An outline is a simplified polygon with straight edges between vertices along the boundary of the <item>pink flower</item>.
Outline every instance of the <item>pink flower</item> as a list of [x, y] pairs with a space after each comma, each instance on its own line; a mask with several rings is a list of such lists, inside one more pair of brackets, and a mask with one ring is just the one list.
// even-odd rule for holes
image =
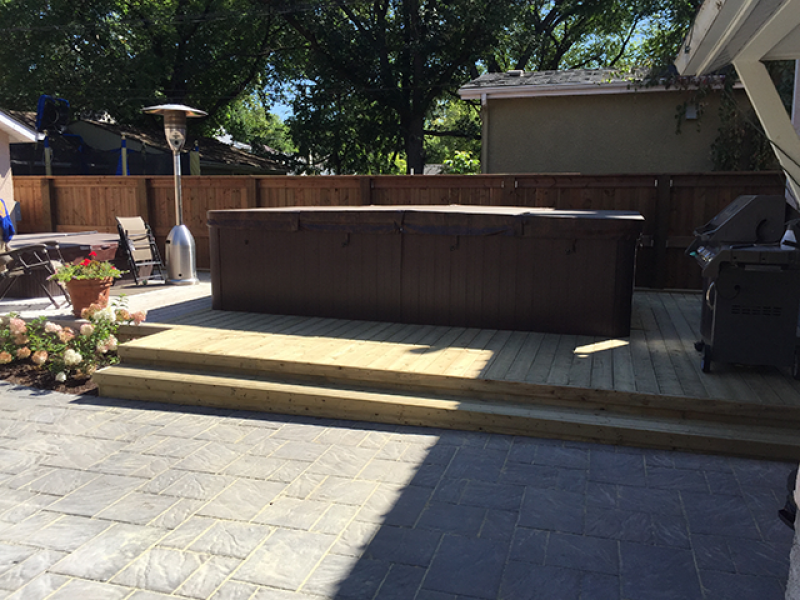
[[0, 364], [7, 364], [13, 361], [13, 357], [10, 353], [6, 351], [2, 351], [1, 353], [0, 351]]
[[136, 325], [139, 325], [146, 320], [146, 311], [138, 311], [133, 313], [132, 313], [131, 317]]
[[23, 360], [27, 358], [31, 355], [31, 349], [26, 346], [22, 346], [16, 350], [15, 354], [17, 359]]
[[51, 322], [47, 321], [49, 322], [46, 322], [44, 328], [45, 332], [53, 334], [56, 333], [60, 332], [62, 330], [61, 326], [55, 323]]
[[81, 325], [80, 330], [80, 334], [83, 336], [87, 337], [91, 336], [94, 332], [94, 328], [95, 329], [93, 325], [89, 323], [86, 323]]
[[18, 346], [22, 346], [26, 345], [29, 341], [29, 339], [26, 335], [22, 334], [18, 334], [20, 335], [15, 335], [13, 339], [14, 343]]
[[21, 335], [26, 333], [26, 324], [24, 320], [19, 318], [12, 318], [9, 322], [9, 329], [13, 335]]
[[48, 355], [47, 351], [43, 350], [39, 350], [31, 356], [31, 360], [35, 365], [40, 366], [44, 364], [48, 360]]
[[59, 339], [62, 343], [67, 343], [74, 339], [75, 335], [72, 329], [66, 326], [58, 335]]

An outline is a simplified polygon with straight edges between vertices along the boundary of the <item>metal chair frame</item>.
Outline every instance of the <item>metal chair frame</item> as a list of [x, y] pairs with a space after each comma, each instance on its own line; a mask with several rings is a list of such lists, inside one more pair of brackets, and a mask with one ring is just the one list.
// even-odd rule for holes
[[132, 275], [137, 286], [148, 281], [166, 281], [164, 274], [165, 268], [154, 236], [149, 226], [139, 217], [116, 217], [120, 239], [120, 243], [124, 249]]
[[[45, 273], [48, 277], [56, 273], [56, 265], [65, 263], [58, 244], [54, 242], [52, 243], [30, 245], [8, 250], [0, 253], [0, 265], [4, 265], [5, 269], [0, 272], [0, 282], [8, 281], [8, 283], [0, 294], [0, 300], [4, 299], [19, 279], [26, 276], [35, 278], [38, 284], [56, 308], [60, 308], [61, 304], [57, 302], [47, 285], [47, 279], [43, 280], [35, 275]], [[69, 295], [62, 284], [55, 282], [63, 294], [68, 304], [70, 303]], [[57, 258], [52, 257], [51, 253], [57, 254]]]

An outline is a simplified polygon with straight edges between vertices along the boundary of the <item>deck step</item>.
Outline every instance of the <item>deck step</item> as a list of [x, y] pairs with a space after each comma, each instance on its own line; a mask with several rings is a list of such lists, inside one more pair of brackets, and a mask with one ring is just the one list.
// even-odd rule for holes
[[185, 337], [195, 335], [191, 328], [165, 330], [124, 344], [118, 350], [123, 364], [143, 367], [152, 366], [179, 371], [206, 371], [234, 376], [266, 378], [276, 380], [291, 379], [319, 385], [364, 386], [392, 394], [401, 393], [412, 395], [452, 396], [491, 403], [548, 406], [617, 413], [623, 415], [684, 420], [712, 421], [722, 424], [774, 427], [793, 425], [800, 428], [800, 406], [751, 404], [726, 400], [705, 399], [600, 389], [538, 384], [526, 382], [455, 376], [395, 369], [368, 368], [354, 364], [338, 364], [305, 358], [301, 353], [291, 359], [276, 357], [268, 353], [264, 357], [250, 350], [258, 347], [263, 335], [251, 332], [233, 331], [217, 332], [212, 336], [221, 349], [220, 337], [231, 336], [238, 341], [240, 350], [234, 352], [228, 347], [223, 351], [203, 340], [193, 349], [187, 349]]
[[598, 409], [477, 399], [431, 391], [411, 393], [337, 382], [321, 383], [207, 370], [201, 372], [175, 368], [156, 368], [145, 365], [125, 364], [101, 370], [95, 376], [101, 395], [129, 399], [323, 417], [387, 423], [471, 430], [669, 449], [677, 449], [785, 460], [800, 460], [800, 438], [793, 427], [764, 427], [671, 417], [624, 414]]

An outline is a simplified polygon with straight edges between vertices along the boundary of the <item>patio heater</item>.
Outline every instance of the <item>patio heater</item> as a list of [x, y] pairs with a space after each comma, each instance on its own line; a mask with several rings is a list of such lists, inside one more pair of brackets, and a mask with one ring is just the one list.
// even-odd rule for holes
[[190, 285], [198, 283], [196, 274], [195, 243], [191, 232], [183, 223], [180, 154], [186, 139], [186, 117], [200, 117], [208, 115], [204, 111], [178, 104], [167, 104], [142, 108], [142, 112], [149, 114], [163, 115], [165, 135], [173, 154], [176, 224], [170, 232], [166, 240], [165, 255], [167, 269], [168, 283], [175, 285]]

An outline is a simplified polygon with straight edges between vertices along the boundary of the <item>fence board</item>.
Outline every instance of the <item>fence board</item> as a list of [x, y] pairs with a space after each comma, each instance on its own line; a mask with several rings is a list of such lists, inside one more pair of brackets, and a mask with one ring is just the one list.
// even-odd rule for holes
[[[699, 268], [682, 254], [694, 231], [741, 194], [783, 194], [784, 176], [775, 172], [746, 173], [660, 174], [613, 175], [539, 174], [404, 176], [359, 176], [291, 177], [263, 176], [249, 177], [187, 176], [182, 179], [184, 220], [196, 239], [198, 268], [209, 267], [207, 210], [258, 207], [394, 205], [510, 205], [544, 208], [598, 210], [636, 210], [644, 216], [644, 241], [637, 258], [637, 285], [648, 286], [662, 282], [669, 289], [698, 289], [700, 282]], [[23, 211], [19, 232], [94, 230], [116, 232], [115, 216], [143, 215], [151, 226], [161, 249], [175, 222], [173, 177], [146, 177], [18, 176], [14, 178], [15, 196]], [[658, 190], [658, 183], [671, 186], [668, 194]]]

